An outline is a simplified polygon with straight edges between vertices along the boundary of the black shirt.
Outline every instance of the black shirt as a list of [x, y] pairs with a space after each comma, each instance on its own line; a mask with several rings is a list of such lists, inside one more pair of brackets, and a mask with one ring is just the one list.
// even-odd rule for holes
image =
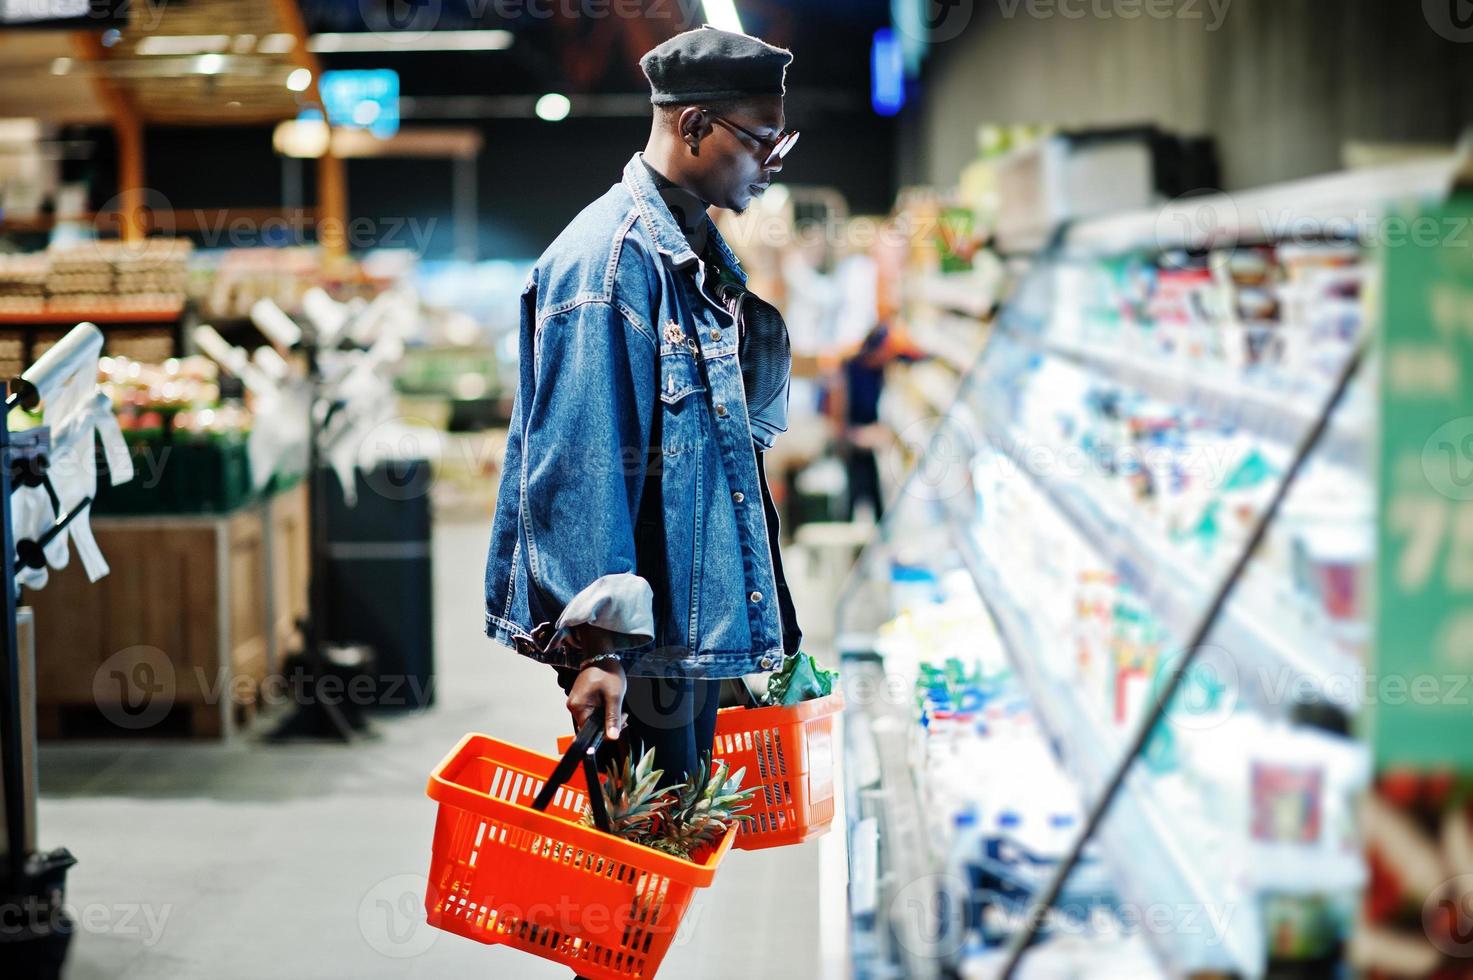
[[[706, 221], [706, 204], [695, 195], [674, 183], [641, 158], [672, 217], [708, 270], [708, 279], [721, 276], [725, 268], [718, 251], [709, 239]], [[764, 454], [754, 439], [754, 450], [782, 625], [784, 653], [790, 657], [799, 650], [802, 634], [796, 619], [796, 612], [782, 566], [779, 542], [778, 514], [770, 493], [764, 467]], [[719, 290], [712, 290], [717, 295], [723, 295]], [[748, 378], [744, 372], [744, 384]]]

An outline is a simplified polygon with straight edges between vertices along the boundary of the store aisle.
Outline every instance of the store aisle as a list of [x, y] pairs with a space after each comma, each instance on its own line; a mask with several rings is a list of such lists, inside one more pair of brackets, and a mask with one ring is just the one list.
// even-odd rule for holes
[[[436, 807], [423, 792], [429, 770], [465, 731], [480, 730], [531, 746], [549, 746], [568, 724], [551, 672], [493, 645], [480, 632], [481, 580], [488, 527], [447, 523], [434, 536], [439, 705], [426, 714], [378, 721], [379, 739], [359, 746], [268, 747], [246, 741], [227, 747], [171, 742], [50, 743], [41, 749], [41, 846], [68, 846], [80, 861], [69, 878], [69, 900], [78, 923], [67, 972], [69, 980], [178, 980], [280, 977], [303, 980], [468, 976], [566, 979], [569, 971], [501, 947], [487, 947], [423, 926], [421, 903]], [[818, 977], [819, 845], [764, 852], [732, 852], [715, 887], [699, 897], [660, 974], [664, 978]]]

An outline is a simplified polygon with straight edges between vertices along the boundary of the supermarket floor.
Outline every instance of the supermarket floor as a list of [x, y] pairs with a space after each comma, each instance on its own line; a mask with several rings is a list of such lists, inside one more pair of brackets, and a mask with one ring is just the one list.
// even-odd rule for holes
[[[69, 980], [227, 980], [275, 976], [296, 980], [435, 977], [568, 978], [571, 971], [502, 947], [487, 947], [425, 926], [421, 904], [436, 806], [424, 794], [427, 773], [464, 732], [479, 729], [530, 746], [549, 745], [567, 726], [562, 697], [547, 670], [495, 646], [480, 633], [481, 578], [488, 528], [482, 523], [440, 525], [434, 534], [438, 704], [427, 713], [377, 722], [378, 740], [350, 747], [323, 745], [268, 747], [245, 739], [227, 746], [162, 742], [50, 743], [40, 750], [42, 847], [68, 846], [79, 860], [69, 877], [68, 900], [78, 924], [66, 974]], [[731, 855], [714, 887], [700, 895], [659, 975], [670, 978], [815, 978], [841, 975], [844, 895], [842, 833], [802, 847]], [[828, 611], [809, 608], [809, 620]]]

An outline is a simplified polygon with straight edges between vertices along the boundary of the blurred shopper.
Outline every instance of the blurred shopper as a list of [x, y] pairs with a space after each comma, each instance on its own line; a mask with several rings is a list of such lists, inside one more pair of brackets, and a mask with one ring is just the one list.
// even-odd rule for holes
[[777, 311], [747, 291], [744, 272], [707, 215], [708, 206], [741, 212], [770, 185], [798, 136], [784, 128], [784, 80], [791, 53], [748, 36], [706, 28], [679, 35], [646, 54], [640, 63], [651, 83], [654, 120], [647, 147], [626, 165], [622, 180], [580, 214], [538, 260], [522, 295], [520, 377], [486, 574], [486, 631], [494, 638], [556, 669], [575, 724], [600, 716], [612, 740], [626, 721], [630, 741], [653, 747], [667, 784], [687, 779], [712, 745], [720, 679], [776, 669], [801, 639], [777, 548], [777, 517], [766, 483], [762, 453], [785, 428], [791, 358], [785, 326]]
[[925, 355], [910, 339], [902, 323], [888, 316], [885, 321], [874, 325], [858, 346], [843, 353], [829, 408], [839, 435], [840, 455], [844, 464], [848, 485], [844, 518], [851, 522], [866, 506], [875, 522], [882, 518], [884, 507], [877, 452], [889, 442], [891, 434], [880, 418], [880, 400], [884, 390], [886, 368], [894, 362], [912, 363]]

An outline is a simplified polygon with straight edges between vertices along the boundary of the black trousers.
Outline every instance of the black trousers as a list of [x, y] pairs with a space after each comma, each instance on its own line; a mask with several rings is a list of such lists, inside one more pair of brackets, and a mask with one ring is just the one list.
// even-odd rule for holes
[[853, 521], [856, 503], [866, 499], [871, 502], [876, 520], [883, 516], [884, 503], [881, 490], [878, 462], [874, 451], [865, 447], [847, 446], [843, 453], [849, 487], [845, 511], [848, 520]]
[[[721, 681], [684, 678], [665, 678], [630, 676], [627, 681], [624, 709], [628, 719], [616, 742], [605, 741], [598, 754], [600, 768], [606, 768], [628, 751], [637, 752], [636, 759], [653, 746], [655, 752], [655, 767], [664, 771], [660, 786], [668, 786], [685, 781], [699, 769], [700, 760], [711, 753], [721, 696]], [[556, 667], [558, 683], [566, 695], [571, 689], [578, 671]]]

